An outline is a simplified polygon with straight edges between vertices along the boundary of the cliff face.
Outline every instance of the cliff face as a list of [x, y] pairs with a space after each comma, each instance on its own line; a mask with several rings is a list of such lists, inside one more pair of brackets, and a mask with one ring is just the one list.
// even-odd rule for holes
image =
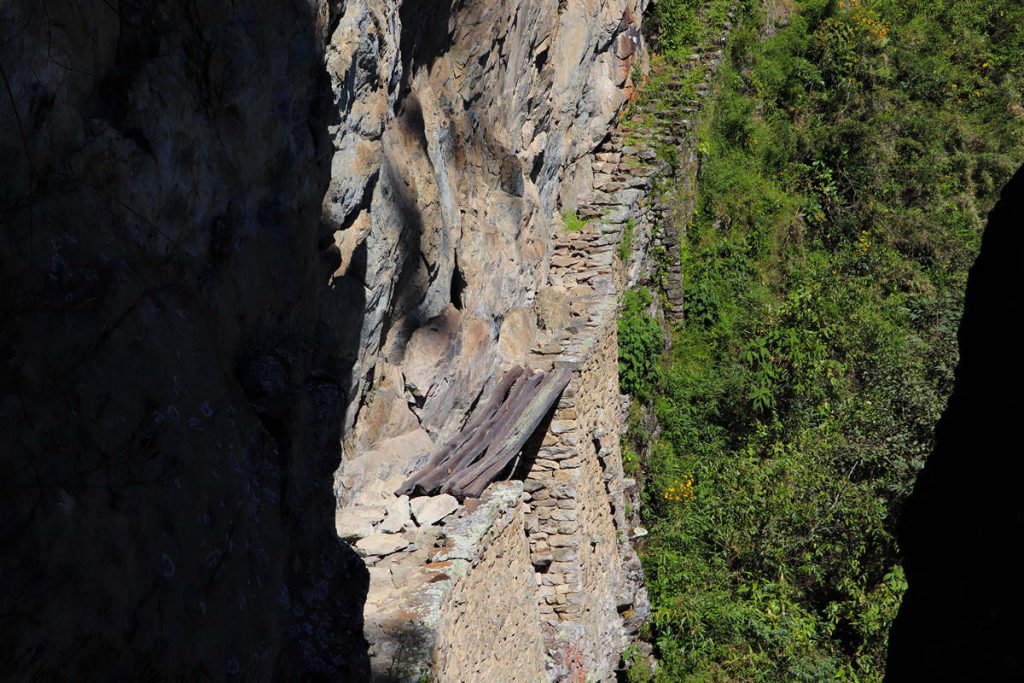
[[0, 430], [2, 625], [0, 669], [21, 678], [34, 674], [81, 679], [116, 671], [129, 676], [268, 677], [273, 671], [358, 678], [367, 669], [360, 620], [367, 570], [334, 535], [331, 473], [336, 467], [348, 369], [335, 351], [343, 343], [340, 294], [327, 286], [333, 264], [323, 257], [320, 208], [330, 177], [329, 122], [348, 113], [333, 110], [322, 49], [327, 17], [305, 2], [205, 2], [109, 3], [97, 2], [5, 3], [3, 11], [0, 222], [6, 235], [0, 250], [3, 376]]
[[1024, 167], [1005, 188], [1000, 201], [990, 215], [979, 256], [970, 273], [959, 337], [960, 357], [953, 394], [936, 430], [936, 445], [907, 502], [898, 534], [909, 586], [890, 637], [887, 681], [974, 680], [1020, 680], [1024, 673], [1019, 640], [1024, 594], [1020, 587], [1020, 562], [1013, 548], [1024, 533], [1024, 520], [1019, 491], [1024, 469], [1020, 456], [1019, 409], [1024, 372], [1018, 360], [1019, 338], [1006, 329], [1006, 320], [1020, 320], [1024, 311], [1019, 280], [1024, 268]]
[[[324, 212], [342, 259], [331, 284], [361, 306], [348, 342], [353, 369], [345, 422], [344, 460], [337, 474], [338, 532], [365, 554], [371, 580], [365, 616], [374, 680], [417, 680], [426, 667], [437, 680], [531, 680], [585, 670], [608, 680], [637, 624], [626, 626], [620, 613], [644, 614], [646, 597], [637, 597], [638, 563], [614, 515], [624, 508], [617, 434], [620, 424], [614, 328], [617, 291], [611, 280], [613, 243], [628, 218], [609, 219], [609, 229], [560, 246], [562, 212], [578, 210], [594, 196], [594, 153], [611, 132], [631, 90], [631, 71], [643, 63], [638, 28], [646, 2], [479, 1], [348, 5], [332, 33], [327, 61], [338, 109], [354, 100], [353, 115], [332, 130], [335, 152]], [[537, 480], [518, 495], [493, 491], [476, 513], [474, 501], [460, 508], [449, 498], [428, 503], [445, 506], [441, 520], [425, 521], [408, 498], [393, 494], [434, 449], [458, 432], [475, 406], [485, 405], [504, 370], [517, 363], [547, 371], [558, 353], [577, 370], [566, 394], [586, 391], [578, 411], [570, 398], [554, 414], [560, 436], [543, 444], [558, 454], [524, 452], [516, 477]], [[591, 247], [604, 253], [591, 265], [584, 257]], [[555, 271], [575, 271], [580, 282], [556, 276]], [[508, 596], [494, 596], [494, 585], [504, 585]]]
[[[266, 678], [276, 673], [362, 680], [369, 674], [361, 621], [368, 571], [334, 531], [335, 494], [344, 501], [378, 480], [397, 436], [427, 447], [455, 431], [469, 409], [509, 362], [525, 359], [538, 340], [537, 321], [555, 326], [567, 304], [564, 295], [548, 291], [552, 219], [591, 185], [589, 152], [606, 136], [626, 98], [636, 47], [629, 39], [646, 0], [431, 1], [361, 0], [342, 3], [203, 1], [34, 3], [25, 0], [1, 9], [0, 219], [7, 237], [0, 246], [3, 382], [0, 403], [2, 581], [0, 671], [75, 677], [101, 674]], [[349, 467], [331, 479], [343, 456]]]
[[[400, 3], [374, 1], [348, 4], [331, 37], [327, 61], [338, 110], [352, 106], [352, 114], [331, 129], [335, 150], [324, 213], [342, 257], [333, 285], [363, 306], [351, 338], [355, 370], [346, 419], [346, 454], [356, 457], [386, 438], [421, 428], [431, 436], [447, 434], [466, 412], [502, 362], [524, 358], [534, 340], [513, 312], [533, 306], [544, 286], [551, 250], [551, 221], [563, 203], [574, 209], [579, 175], [589, 173], [589, 164], [576, 164], [606, 136], [626, 98], [632, 51], [622, 49], [620, 39], [646, 3], [548, 0]], [[516, 342], [499, 346], [500, 331], [507, 318], [517, 334]]]

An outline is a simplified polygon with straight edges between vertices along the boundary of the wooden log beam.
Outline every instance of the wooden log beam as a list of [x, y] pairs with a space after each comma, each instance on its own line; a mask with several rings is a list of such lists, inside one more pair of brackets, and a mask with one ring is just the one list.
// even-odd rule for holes
[[410, 495], [418, 489], [420, 493], [428, 493], [426, 479], [433, 473], [447, 471], [449, 462], [457, 458], [459, 453], [482, 427], [486, 426], [503, 404], [512, 387], [527, 373], [523, 366], [518, 365], [513, 367], [504, 374], [486, 403], [474, 410], [473, 416], [461, 431], [448, 441], [443, 447], [436, 451], [420, 470], [414, 474], [396, 491], [396, 495]]
[[560, 397], [571, 378], [571, 371], [565, 368], [559, 368], [545, 377], [513, 420], [507, 422], [503, 429], [495, 438], [488, 450], [478, 463], [458, 477], [458, 485], [446, 485], [454, 495], [461, 497], [479, 497], [483, 491], [502, 471], [520, 451]]
[[463, 453], [452, 457], [453, 466], [450, 473], [458, 472], [469, 465], [485, 452], [495, 434], [498, 425], [502, 423], [513, 406], [519, 401], [521, 396], [528, 393], [532, 384], [540, 380], [536, 376], [524, 373], [520, 375], [510, 389], [500, 407], [493, 414], [489, 421], [480, 427], [471, 442], [466, 445]]
[[433, 454], [424, 467], [404, 482], [395, 494], [431, 494], [444, 491], [461, 498], [476, 497], [508, 467], [555, 404], [571, 378], [571, 370], [561, 368], [551, 373], [531, 372], [519, 365], [504, 374], [486, 403], [476, 410], [464, 429]]
[[504, 405], [500, 416], [496, 415], [488, 434], [485, 452], [481, 454], [482, 458], [470, 467], [466, 467], [448, 477], [440, 490], [450, 493], [460, 490], [464, 484], [474, 479], [482, 467], [481, 463], [494, 453], [496, 443], [500, 443], [505, 437], [510, 427], [517, 420], [529, 403], [533, 394], [543, 381], [545, 373], [540, 372], [531, 377], [516, 396], [511, 395]]

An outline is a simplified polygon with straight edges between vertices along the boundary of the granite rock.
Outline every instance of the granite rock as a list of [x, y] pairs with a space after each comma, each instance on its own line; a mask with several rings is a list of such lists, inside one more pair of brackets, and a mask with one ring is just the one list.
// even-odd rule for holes
[[358, 552], [363, 555], [386, 556], [395, 553], [408, 547], [411, 543], [409, 539], [399, 534], [375, 533], [361, 539], [355, 543], [355, 547]]
[[426, 496], [414, 498], [411, 503], [412, 514], [419, 526], [432, 526], [454, 512], [459, 508], [459, 503], [453, 496], [445, 494], [434, 496]]

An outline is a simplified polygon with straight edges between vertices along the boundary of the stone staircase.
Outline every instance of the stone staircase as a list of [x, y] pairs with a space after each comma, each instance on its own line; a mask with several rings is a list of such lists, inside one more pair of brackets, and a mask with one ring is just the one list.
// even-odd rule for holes
[[[694, 121], [702, 111], [723, 58], [723, 48], [731, 31], [738, 3], [734, 3], [722, 24], [710, 30], [705, 42], [682, 65], [666, 59], [655, 59], [650, 74], [621, 125], [596, 152], [592, 166], [594, 181], [593, 193], [577, 211], [581, 217], [600, 221], [606, 240], [621, 242], [627, 235], [630, 242], [624, 263], [624, 286], [633, 287], [648, 279], [664, 291], [669, 319], [679, 320], [684, 314], [682, 271], [680, 244], [695, 209], [696, 185], [699, 164]], [[666, 259], [660, 279], [648, 259], [653, 247], [662, 247]], [[555, 255], [572, 248], [572, 239], [555, 230]]]

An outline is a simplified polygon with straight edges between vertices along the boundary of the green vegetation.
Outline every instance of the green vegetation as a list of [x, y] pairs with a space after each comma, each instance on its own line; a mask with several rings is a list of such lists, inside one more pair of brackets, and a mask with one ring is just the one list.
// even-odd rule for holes
[[619, 366], [620, 385], [623, 391], [646, 401], [651, 398], [659, 377], [659, 363], [664, 341], [662, 329], [656, 320], [647, 312], [652, 303], [652, 298], [648, 289], [636, 289], [625, 292], [622, 311], [618, 324]]
[[620, 257], [623, 263], [628, 262], [632, 252], [632, 246], [635, 230], [635, 221], [631, 216], [628, 220], [621, 239], [619, 250]]
[[[657, 416], [661, 434], [652, 440], [637, 409], [623, 450], [629, 465], [643, 475], [645, 525], [651, 532], [641, 550], [654, 612], [648, 631], [660, 661], [657, 681], [878, 681], [882, 678], [887, 634], [905, 586], [893, 533], [900, 506], [930, 450], [933, 428], [951, 388], [963, 291], [984, 222], [1001, 186], [1024, 159], [1024, 6], [1014, 0], [783, 0], [749, 4], [721, 72], [722, 90], [703, 121], [698, 211], [683, 248], [686, 314], [660, 367], [644, 362], [656, 324], [645, 319], [643, 294], [629, 293], [620, 327], [622, 384]], [[690, 39], [686, 0], [664, 0], [657, 5], [661, 44], [676, 50]], [[637, 665], [637, 681], [650, 674]]]
[[576, 211], [564, 211], [561, 215], [566, 232], [578, 232], [583, 230], [588, 222], [577, 216]]
[[[696, 97], [697, 87], [706, 77], [703, 69], [689, 68], [689, 60], [700, 47], [710, 47], [712, 39], [719, 36], [722, 26], [733, 0], [660, 0], [652, 5], [652, 15], [644, 22], [652, 52], [650, 72], [646, 78], [641, 78], [639, 73], [633, 75], [636, 83], [643, 81], [643, 91], [649, 95], [656, 94], [654, 98], [639, 99], [634, 103], [638, 105], [658, 103], [666, 106], [685, 107]], [[632, 108], [623, 124], [627, 141], [636, 143], [632, 133], [650, 130], [659, 119], [659, 115], [651, 111], [642, 111], [642, 106]], [[675, 148], [670, 146], [657, 149], [658, 157], [674, 163]]]
[[680, 61], [688, 57], [693, 47], [704, 42], [709, 31], [719, 28], [732, 4], [732, 0], [660, 0], [653, 5], [652, 15], [646, 28], [656, 54], [663, 58]]

